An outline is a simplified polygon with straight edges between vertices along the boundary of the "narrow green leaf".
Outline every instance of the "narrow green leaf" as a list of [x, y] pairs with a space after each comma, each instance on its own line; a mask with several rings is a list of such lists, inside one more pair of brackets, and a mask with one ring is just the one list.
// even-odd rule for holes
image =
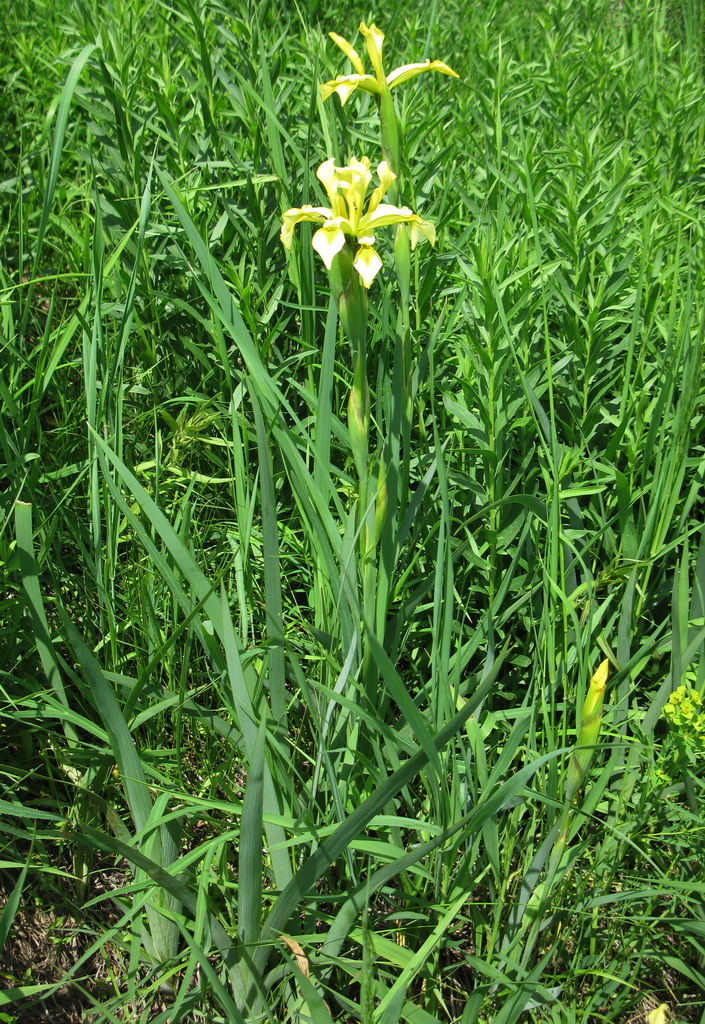
[[286, 714], [287, 698], [285, 686], [285, 658], [281, 579], [275, 493], [269, 440], [256, 394], [251, 390], [251, 397], [255, 418], [259, 457], [259, 467], [262, 513], [267, 657], [271, 710], [275, 722], [285, 733], [287, 726]]
[[[39, 570], [34, 555], [32, 519], [32, 506], [26, 502], [15, 501], [15, 522], [17, 545], [22, 582], [37, 647], [45, 674], [61, 705], [68, 707], [67, 700], [58, 659], [51, 640], [38, 577]], [[67, 738], [73, 742], [77, 742], [77, 733], [70, 722], [64, 718], [62, 725]]]
[[0, 915], [0, 951], [4, 946], [18, 910], [20, 901], [29, 869], [29, 860], [24, 865], [15, 884], [9, 894], [7, 895], [5, 904]]

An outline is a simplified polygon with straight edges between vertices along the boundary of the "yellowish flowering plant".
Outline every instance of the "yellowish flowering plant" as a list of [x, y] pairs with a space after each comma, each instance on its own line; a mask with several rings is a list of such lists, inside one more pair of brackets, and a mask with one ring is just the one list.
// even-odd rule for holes
[[355, 70], [354, 74], [338, 76], [320, 86], [321, 95], [324, 100], [336, 92], [344, 106], [350, 95], [357, 89], [379, 96], [384, 92], [426, 71], [436, 71], [455, 78], [460, 76], [441, 60], [426, 60], [422, 62], [402, 65], [386, 76], [383, 68], [382, 57], [384, 35], [374, 23], [369, 27], [362, 21], [358, 27], [365, 38], [367, 51], [374, 71], [374, 76], [366, 73], [362, 59], [353, 46], [343, 37], [333, 32], [328, 33], [330, 37], [349, 59]]
[[[578, 794], [585, 781], [594, 753], [595, 748], [599, 742], [602, 723], [604, 702], [609, 671], [609, 659], [604, 659], [591, 677], [582, 710], [580, 726], [575, 747], [570, 757], [566, 774], [564, 792], [564, 805], [559, 824], [559, 831], [550, 854], [545, 885], [548, 890], [559, 868], [563, 864], [568, 842], [574, 805]], [[535, 903], [542, 899], [543, 895], [531, 897]], [[535, 892], [543, 894], [543, 883]]]
[[702, 699], [698, 690], [682, 684], [670, 696], [663, 709], [664, 716], [678, 732], [680, 736], [695, 753], [705, 753], [705, 713], [701, 712]]
[[371, 165], [367, 156], [359, 160], [353, 158], [348, 166], [336, 166], [334, 159], [327, 160], [318, 168], [317, 176], [324, 186], [331, 207], [306, 206], [290, 209], [284, 213], [281, 240], [286, 248], [290, 248], [296, 224], [307, 221], [322, 224], [312, 238], [312, 244], [330, 272], [336, 258], [347, 245], [353, 252], [353, 266], [359, 275], [365, 288], [369, 288], [383, 264], [374, 246], [376, 230], [389, 224], [406, 224], [410, 227], [412, 249], [423, 236], [434, 245], [436, 236], [434, 225], [418, 216], [406, 207], [397, 207], [381, 201], [396, 176], [384, 160], [377, 167], [379, 184], [375, 187], [365, 210], [365, 199], [372, 180]]
[[658, 762], [651, 770], [651, 777], [659, 792], [672, 802], [683, 791], [691, 810], [699, 811], [697, 797], [693, 784], [692, 774], [699, 769], [705, 754], [705, 714], [702, 710], [702, 698], [699, 691], [688, 685], [681, 685], [672, 692], [663, 707], [663, 716], [669, 727], [664, 737]]

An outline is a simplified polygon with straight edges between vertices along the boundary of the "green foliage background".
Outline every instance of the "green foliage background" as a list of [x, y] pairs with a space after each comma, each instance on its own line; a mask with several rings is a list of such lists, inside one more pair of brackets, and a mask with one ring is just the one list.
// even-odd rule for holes
[[[486, 1022], [635, 1020], [664, 1000], [681, 1020], [705, 1020], [703, 753], [660, 714], [675, 687], [705, 688], [704, 411], [705, 19], [700, 4], [603, 0], [394, 3], [379, 11], [322, 0], [305, 6], [186, 0], [20, 0], [3, 8], [0, 186], [0, 730], [0, 827], [5, 901], [0, 938], [11, 944], [13, 918], [32, 899], [66, 905], [89, 938], [69, 977], [96, 1021]], [[446, 60], [463, 81], [425, 75], [399, 90], [413, 208], [438, 226], [437, 247], [418, 246], [413, 267], [414, 431], [406, 467], [415, 496], [379, 574], [393, 609], [374, 647], [380, 689], [372, 698], [357, 687], [361, 598], [354, 568], [354, 474], [344, 417], [351, 372], [321, 268], [302, 232], [290, 262], [279, 241], [282, 210], [323, 199], [313, 171], [326, 156], [377, 155], [376, 112], [368, 100], [321, 104], [317, 84], [344, 70], [327, 30], [353, 38], [361, 17], [385, 30], [389, 67], [430, 57]], [[563, 778], [590, 676], [604, 656], [612, 663], [602, 731], [558, 872], [547, 869], [562, 811]], [[398, 299], [390, 259], [371, 292], [370, 382], [378, 452], [393, 425]], [[0, 1009], [12, 1021], [52, 994], [52, 985], [4, 973]]]

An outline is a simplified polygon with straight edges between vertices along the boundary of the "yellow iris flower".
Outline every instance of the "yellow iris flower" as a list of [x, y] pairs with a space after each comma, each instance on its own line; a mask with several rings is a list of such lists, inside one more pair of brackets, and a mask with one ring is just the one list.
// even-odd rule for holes
[[330, 202], [330, 208], [306, 205], [301, 208], [292, 208], [284, 213], [281, 240], [286, 248], [290, 248], [296, 223], [307, 221], [322, 223], [321, 228], [313, 235], [312, 244], [329, 271], [337, 254], [348, 244], [354, 252], [353, 265], [364, 285], [368, 290], [383, 264], [374, 246], [375, 230], [386, 225], [404, 223], [409, 225], [412, 250], [423, 236], [434, 245], [436, 236], [435, 226], [419, 217], [406, 207], [398, 207], [380, 202], [396, 177], [385, 160], [380, 163], [377, 170], [379, 183], [374, 189], [365, 210], [364, 203], [372, 177], [369, 158], [363, 157], [360, 161], [353, 158], [348, 166], [337, 167], [333, 158], [326, 161], [317, 169], [317, 176], [324, 186]]
[[355, 74], [338, 76], [333, 80], [320, 85], [322, 100], [326, 99], [335, 92], [339, 95], [343, 106], [351, 94], [358, 88], [379, 97], [384, 91], [427, 71], [436, 71], [458, 79], [459, 75], [444, 63], [438, 60], [402, 65], [385, 77], [382, 61], [382, 53], [384, 34], [373, 24], [369, 27], [362, 21], [359, 29], [365, 38], [367, 51], [374, 71], [374, 75], [367, 74], [361, 57], [350, 43], [340, 35], [330, 31], [329, 36], [350, 60], [355, 70]]

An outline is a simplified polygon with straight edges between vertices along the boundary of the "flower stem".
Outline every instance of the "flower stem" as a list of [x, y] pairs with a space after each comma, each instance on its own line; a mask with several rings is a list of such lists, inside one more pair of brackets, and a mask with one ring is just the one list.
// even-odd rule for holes
[[[367, 376], [367, 333], [368, 311], [367, 292], [353, 266], [353, 253], [346, 245], [333, 261], [329, 276], [331, 285], [338, 307], [342, 328], [351, 346], [353, 377], [348, 403], [348, 425], [351, 450], [358, 480], [357, 515], [359, 576], [362, 589], [362, 618], [372, 629], [375, 625], [377, 571], [375, 553], [386, 511], [385, 497], [370, 498], [370, 471], [369, 448], [370, 420], [370, 397]], [[363, 642], [362, 663], [362, 683], [369, 700], [374, 701], [376, 675], [369, 645]], [[386, 494], [383, 469], [378, 474], [378, 489]]]
[[[411, 352], [410, 303], [410, 237], [406, 225], [400, 224], [397, 228], [394, 247], [396, 272], [401, 295], [400, 308], [400, 340], [402, 393], [400, 397], [401, 407], [400, 476], [399, 508], [405, 510], [409, 497], [409, 474], [412, 419], [412, 375]], [[378, 101], [381, 130], [381, 144], [384, 157], [396, 176], [389, 188], [390, 201], [396, 205], [400, 203], [402, 171], [402, 139], [401, 128], [390, 90], [384, 87]]]

